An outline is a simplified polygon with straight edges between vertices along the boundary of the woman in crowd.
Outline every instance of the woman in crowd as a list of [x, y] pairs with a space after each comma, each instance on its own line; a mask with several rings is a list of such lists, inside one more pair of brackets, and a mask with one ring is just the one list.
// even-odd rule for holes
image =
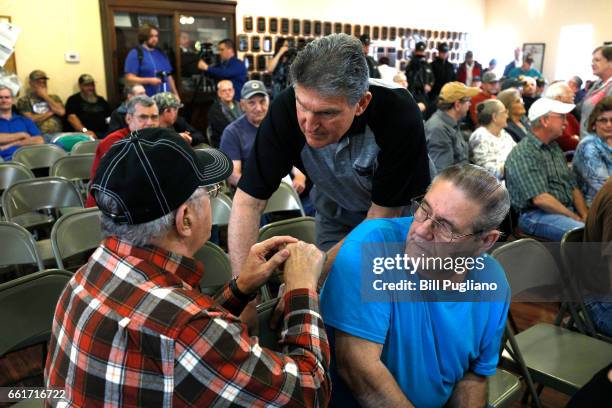
[[581, 137], [586, 137], [591, 128], [586, 124], [590, 124], [590, 115], [595, 106], [600, 101], [605, 97], [612, 96], [612, 47], [611, 45], [597, 47], [593, 52], [592, 57], [592, 66], [593, 74], [599, 78], [589, 89], [582, 102], [581, 117]]
[[589, 206], [595, 195], [612, 174], [612, 95], [603, 99], [595, 106], [588, 119], [588, 128], [589, 134], [581, 140], [576, 150], [573, 161], [573, 169], [576, 175], [578, 184], [582, 191]]
[[511, 136], [513, 140], [517, 143], [525, 137], [529, 131], [529, 124], [525, 115], [526, 112], [520, 91], [515, 88], [509, 88], [497, 94], [497, 99], [505, 106], [509, 116], [508, 123], [505, 129], [507, 133]]
[[475, 164], [483, 167], [496, 176], [500, 180], [504, 178], [504, 165], [506, 158], [512, 149], [516, 144], [512, 137], [503, 129], [507, 126], [508, 116], [508, 111], [503, 103], [494, 99], [490, 99], [477, 105], [477, 116], [478, 122], [481, 126], [474, 131], [471, 135], [469, 141], [470, 160]]
[[268, 61], [267, 70], [272, 76], [272, 98], [276, 97], [277, 95], [289, 85], [289, 67], [296, 54], [295, 50], [289, 48], [287, 39], [283, 37], [280, 37], [276, 39], [274, 56]]

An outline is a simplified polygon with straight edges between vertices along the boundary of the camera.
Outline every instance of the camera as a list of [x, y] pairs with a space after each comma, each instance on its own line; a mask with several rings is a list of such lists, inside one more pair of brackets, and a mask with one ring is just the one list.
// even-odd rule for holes
[[208, 42], [204, 43], [200, 43], [200, 46], [198, 58], [203, 60], [207, 65], [214, 65], [217, 61], [217, 55], [214, 53], [213, 48], [213, 44]]

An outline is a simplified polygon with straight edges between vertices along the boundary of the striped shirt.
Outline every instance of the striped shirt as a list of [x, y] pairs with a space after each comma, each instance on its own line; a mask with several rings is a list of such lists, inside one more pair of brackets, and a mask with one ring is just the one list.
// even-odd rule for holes
[[283, 354], [261, 348], [256, 337], [249, 337], [246, 326], [237, 318], [246, 304], [233, 295], [229, 285], [214, 299], [201, 294], [198, 287], [204, 266], [198, 261], [153, 247], [134, 247], [116, 237], [107, 238], [70, 281], [61, 296], [56, 308], [45, 373], [45, 386], [65, 389], [65, 398], [58, 406], [114, 407], [125, 406], [163, 407], [176, 406], [326, 406], [329, 400], [329, 346], [320, 315], [317, 293], [306, 289], [293, 290], [285, 295], [285, 311], [281, 343]]

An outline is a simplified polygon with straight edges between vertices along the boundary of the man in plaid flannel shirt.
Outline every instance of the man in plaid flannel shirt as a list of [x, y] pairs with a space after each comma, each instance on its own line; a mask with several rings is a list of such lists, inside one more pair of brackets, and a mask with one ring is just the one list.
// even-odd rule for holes
[[[102, 229], [106, 237], [87, 263], [74, 276], [65, 289], [56, 308], [45, 374], [45, 386], [65, 389], [65, 399], [46, 402], [59, 406], [111, 407], [124, 406], [327, 406], [330, 392], [328, 341], [320, 315], [316, 285], [323, 263], [323, 254], [313, 246], [289, 237], [276, 237], [253, 246], [240, 275], [232, 281], [213, 299], [200, 293], [199, 283], [204, 271], [203, 264], [191, 258], [210, 236], [211, 216], [209, 195], [215, 194], [219, 183], [231, 174], [232, 164], [222, 152], [212, 149], [195, 152], [170, 129], [145, 129], [133, 133], [115, 144], [102, 160], [91, 186], [102, 215]], [[257, 338], [248, 336], [246, 327], [237, 316], [282, 262], [287, 286], [281, 342], [283, 354], [259, 347]]]

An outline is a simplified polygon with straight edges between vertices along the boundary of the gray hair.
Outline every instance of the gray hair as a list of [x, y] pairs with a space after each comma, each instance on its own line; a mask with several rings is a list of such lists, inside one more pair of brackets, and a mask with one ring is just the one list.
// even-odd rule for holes
[[124, 97], [126, 100], [129, 95], [134, 95], [134, 89], [137, 87], [143, 87], [144, 89], [143, 85], [135, 83], [130, 85], [129, 85], [124, 88]]
[[478, 123], [483, 126], [485, 126], [491, 123], [493, 119], [493, 115], [499, 112], [499, 104], [504, 104], [496, 99], [490, 99], [480, 103], [476, 106]]
[[439, 173], [433, 180], [432, 185], [439, 180], [449, 181], [458, 188], [465, 193], [468, 198], [481, 206], [480, 216], [473, 223], [473, 228], [475, 232], [485, 232], [498, 228], [508, 213], [510, 208], [510, 197], [508, 192], [504, 185], [491, 173], [482, 167], [471, 164], [458, 164], [446, 168]]
[[517, 88], [509, 88], [502, 91], [497, 95], [497, 99], [504, 104], [509, 113], [511, 113], [512, 105], [517, 98], [520, 99], [521, 95]]
[[[102, 236], [105, 238], [111, 236], [116, 236], [134, 246], [146, 246], [164, 237], [174, 228], [176, 216], [176, 210], [173, 211], [155, 220], [140, 224], [131, 225], [115, 223], [111, 217], [104, 212], [117, 213], [120, 209], [116, 201], [112, 196], [101, 191], [97, 191], [95, 197], [98, 207], [103, 210], [101, 217]], [[185, 204], [195, 209], [196, 213], [201, 212], [201, 198], [204, 194], [208, 194], [205, 188], [197, 188], [194, 192], [187, 200]]]
[[12, 98], [13, 97], [14, 97], [13, 91], [10, 87], [6, 86], [8, 85], [0, 84], [0, 91], [3, 90], [8, 90]]
[[290, 76], [291, 82], [294, 87], [298, 84], [303, 87], [315, 90], [323, 96], [345, 96], [349, 105], [356, 104], [368, 90], [368, 68], [361, 42], [357, 38], [344, 34], [332, 34], [313, 41], [298, 53], [290, 68]]
[[566, 83], [561, 81], [558, 81], [553, 83], [548, 87], [544, 93], [543, 97], [555, 100], [558, 100], [567, 91], [571, 91], [571, 88]]
[[151, 97], [144, 95], [137, 95], [129, 100], [126, 106], [127, 110], [127, 114], [133, 115], [136, 109], [136, 105], [140, 105], [144, 107], [150, 107], [155, 106], [155, 101]]

